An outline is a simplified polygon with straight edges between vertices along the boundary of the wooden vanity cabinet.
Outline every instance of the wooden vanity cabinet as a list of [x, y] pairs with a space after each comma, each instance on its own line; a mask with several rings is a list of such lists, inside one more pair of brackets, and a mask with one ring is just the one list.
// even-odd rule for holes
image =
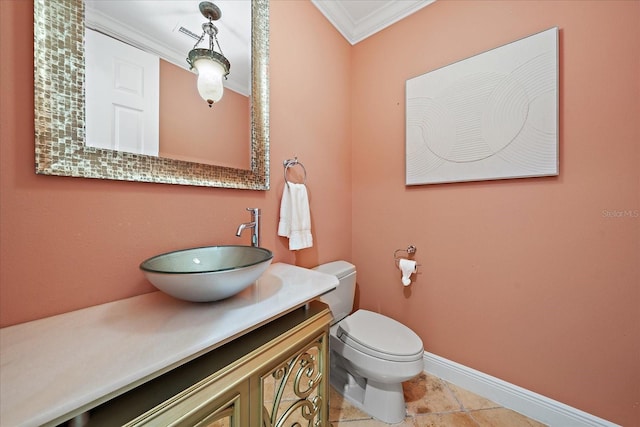
[[112, 426], [143, 426], [274, 427], [282, 425], [328, 426], [329, 388], [329, 340], [328, 335], [331, 313], [325, 304], [314, 301], [266, 324], [261, 327], [160, 376], [89, 411], [86, 427]]

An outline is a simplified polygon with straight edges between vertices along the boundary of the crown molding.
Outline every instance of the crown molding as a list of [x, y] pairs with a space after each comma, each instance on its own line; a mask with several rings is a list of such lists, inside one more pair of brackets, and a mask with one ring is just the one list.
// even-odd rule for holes
[[310, 0], [352, 45], [357, 43], [434, 2], [436, 0], [390, 0], [386, 1], [374, 0], [370, 0], [371, 6], [375, 5], [367, 15], [359, 17], [353, 17], [349, 11], [344, 7], [344, 1], [326, 0]]

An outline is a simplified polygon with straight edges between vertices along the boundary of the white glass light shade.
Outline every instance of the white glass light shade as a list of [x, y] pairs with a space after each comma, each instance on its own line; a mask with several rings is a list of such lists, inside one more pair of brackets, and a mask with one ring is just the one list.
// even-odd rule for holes
[[210, 106], [218, 101], [222, 98], [224, 90], [223, 81], [223, 77], [226, 73], [226, 71], [220, 63], [208, 57], [200, 57], [194, 61], [193, 66], [197, 71], [198, 76], [197, 83], [197, 88], [200, 95]]

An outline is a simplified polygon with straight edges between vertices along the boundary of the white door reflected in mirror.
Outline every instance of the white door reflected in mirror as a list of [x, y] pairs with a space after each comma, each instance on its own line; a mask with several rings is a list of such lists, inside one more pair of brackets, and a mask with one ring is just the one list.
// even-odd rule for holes
[[159, 151], [159, 57], [153, 55], [87, 28], [85, 33], [86, 61], [86, 128], [87, 136], [86, 145], [94, 147], [157, 156]]

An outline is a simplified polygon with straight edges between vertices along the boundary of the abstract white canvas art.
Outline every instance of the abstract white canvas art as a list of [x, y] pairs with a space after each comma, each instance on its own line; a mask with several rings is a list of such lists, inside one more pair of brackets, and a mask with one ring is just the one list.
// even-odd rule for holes
[[558, 27], [550, 29], [407, 80], [406, 85], [406, 184], [410, 185], [558, 175]]

